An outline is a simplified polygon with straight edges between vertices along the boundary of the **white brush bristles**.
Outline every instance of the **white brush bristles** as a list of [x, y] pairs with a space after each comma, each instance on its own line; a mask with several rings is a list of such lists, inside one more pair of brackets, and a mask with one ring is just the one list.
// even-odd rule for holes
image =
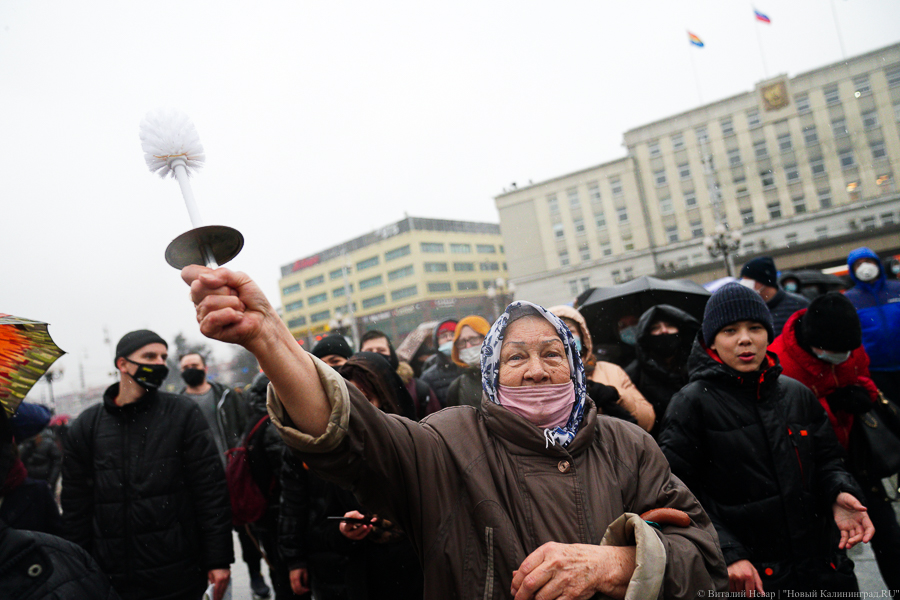
[[147, 113], [140, 125], [140, 137], [147, 165], [151, 171], [157, 173], [163, 178], [167, 175], [176, 176], [169, 164], [169, 159], [175, 157], [183, 157], [189, 174], [201, 167], [205, 157], [198, 133], [187, 115], [172, 109], [161, 110]]

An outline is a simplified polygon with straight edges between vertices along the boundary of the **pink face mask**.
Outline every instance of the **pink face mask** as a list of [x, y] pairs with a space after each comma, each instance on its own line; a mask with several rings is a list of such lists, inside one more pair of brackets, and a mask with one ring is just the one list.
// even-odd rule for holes
[[575, 400], [575, 389], [572, 381], [567, 383], [512, 387], [502, 385], [498, 385], [498, 395], [500, 405], [523, 417], [536, 426], [542, 429], [551, 429], [564, 425], [570, 416]]

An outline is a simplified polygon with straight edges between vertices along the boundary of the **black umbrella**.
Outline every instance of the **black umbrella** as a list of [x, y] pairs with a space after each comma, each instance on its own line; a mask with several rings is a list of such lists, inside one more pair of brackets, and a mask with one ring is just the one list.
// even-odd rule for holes
[[791, 275], [795, 276], [799, 281], [801, 286], [808, 285], [820, 285], [835, 289], [839, 289], [845, 287], [844, 282], [839, 277], [816, 270], [800, 270], [790, 272], [782, 276], [781, 280]]
[[685, 311], [701, 321], [706, 303], [711, 293], [693, 281], [680, 279], [664, 280], [647, 276], [643, 276], [623, 284], [597, 289], [588, 297], [579, 309], [587, 322], [594, 344], [618, 343], [617, 326], [618, 320], [629, 315], [639, 318], [647, 309], [660, 304], [668, 304]]

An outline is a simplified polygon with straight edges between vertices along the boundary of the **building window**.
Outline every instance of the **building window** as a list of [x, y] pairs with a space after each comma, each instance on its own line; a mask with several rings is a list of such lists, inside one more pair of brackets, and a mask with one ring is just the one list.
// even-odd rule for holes
[[672, 200], [670, 197], [667, 197], [659, 200], [660, 213], [664, 215], [672, 214], [674, 212], [674, 208]]
[[690, 222], [690, 226], [691, 234], [693, 238], [698, 238], [703, 237], [704, 233], [701, 220], [695, 220]]
[[789, 165], [785, 167], [785, 176], [788, 183], [793, 183], [799, 181], [800, 179], [799, 169], [798, 169], [797, 165]]
[[765, 140], [761, 140], [754, 143], [754, 154], [757, 160], [767, 158], [768, 154]]
[[289, 328], [292, 328], [305, 325], [306, 323], [306, 317], [302, 316], [299, 316], [288, 321], [287, 324]]
[[558, 202], [556, 194], [551, 194], [547, 196], [547, 201], [549, 209], [551, 215], [559, 213], [559, 209]]
[[855, 166], [855, 162], [852, 149], [845, 149], [847, 150], [840, 151], [838, 155], [840, 164], [843, 169], [851, 168]]
[[778, 136], [777, 141], [780, 152], [787, 152], [793, 149], [790, 133], [786, 133]]
[[740, 198], [749, 196], [749, 192], [747, 186], [743, 186], [736, 189], [736, 197]]
[[833, 206], [831, 191], [830, 189], [825, 189], [823, 190], [818, 190], [817, 195], [820, 208], [824, 209], [829, 208]]
[[748, 124], [748, 128], [752, 129], [756, 128], [760, 126], [761, 120], [760, 122], [759, 110], [754, 109], [747, 111], [746, 115]]
[[878, 186], [881, 193], [889, 193], [893, 191], [893, 183], [892, 176], [887, 173], [883, 173], [878, 176], [876, 180], [876, 185]]
[[287, 286], [281, 290], [284, 295], [288, 295], [300, 291], [301, 287], [301, 283], [298, 283]]
[[447, 263], [437, 262], [424, 262], [424, 268], [425, 272], [448, 272], [448, 267]]
[[688, 163], [683, 163], [678, 165], [678, 170], [680, 179], [683, 180], [689, 179], [691, 177], [691, 173], [690, 168]]
[[795, 232], [790, 232], [785, 235], [785, 241], [788, 246], [798, 243], [798, 234]]
[[572, 187], [571, 189], [567, 190], [567, 194], [570, 206], [573, 209], [578, 209], [580, 206], [580, 201], [577, 189]]
[[349, 267], [342, 267], [334, 270], [329, 273], [329, 279], [332, 280], [338, 279], [343, 277], [345, 269], [346, 269], [349, 275]]
[[390, 251], [385, 253], [385, 262], [391, 261], [396, 259], [410, 254], [411, 252], [409, 244], [404, 246]]
[[816, 226], [815, 231], [816, 239], [821, 240], [827, 239], [828, 236], [827, 231], [827, 226]]
[[298, 300], [291, 303], [287, 304], [284, 308], [286, 312], [290, 312], [295, 311], [302, 308], [304, 304], [303, 300]]
[[612, 254], [612, 250], [610, 242], [604, 242], [600, 244], [601, 254], [604, 256], [608, 256]]
[[807, 212], [807, 208], [804, 196], [800, 196], [792, 199], [792, 203], [795, 214], [801, 214]]
[[417, 295], [417, 286], [413, 285], [393, 291], [391, 293], [391, 300], [394, 301], [413, 296]]
[[464, 254], [469, 254], [473, 251], [470, 244], [462, 244], [450, 243], [450, 249], [451, 253]]
[[697, 206], [697, 199], [695, 191], [684, 191], [683, 195], [685, 206], [688, 208], [692, 208]]
[[428, 292], [435, 293], [451, 292], [452, 288], [451, 284], [447, 282], [435, 282], [431, 283], [428, 283]]
[[839, 94], [838, 87], [836, 84], [827, 87], [823, 90], [825, 99], [827, 105], [834, 105], [840, 103], [840, 99]]
[[771, 188], [775, 186], [774, 179], [774, 175], [771, 169], [767, 169], [760, 172], [761, 182], [763, 188]]
[[378, 286], [383, 284], [383, 277], [380, 275], [379, 275], [359, 281], [359, 290], [367, 289], [373, 287]]
[[587, 290], [591, 287], [590, 284], [590, 278], [589, 276], [587, 277], [583, 277], [580, 279], [581, 291], [585, 291]]
[[568, 281], [569, 291], [571, 296], [577, 296], [579, 293], [578, 283], [577, 279], [572, 279]]
[[604, 213], [599, 214], [595, 215], [595, 220], [596, 226], [598, 230], [605, 230], [607, 226]]
[[776, 219], [781, 218], [782, 214], [780, 201], [775, 201], [768, 203], [767, 207], [770, 219]]
[[818, 139], [816, 127], [814, 125], [805, 127], [803, 131], [804, 140], [805, 146], [814, 146], [818, 144]]
[[678, 241], [678, 234], [676, 225], [666, 226], [666, 238], [669, 243], [674, 243]]
[[307, 288], [318, 285], [324, 283], [324, 275], [318, 275], [320, 276], [313, 277], [305, 280], [305, 285]]
[[388, 272], [388, 280], [393, 281], [402, 278], [414, 275], [414, 269], [413, 265], [410, 265]]
[[327, 294], [328, 293], [325, 292], [309, 297], [308, 300], [309, 305], [311, 306], [327, 301]]
[[727, 118], [720, 121], [722, 133], [723, 137], [727, 137], [734, 134], [734, 129], [733, 122], [731, 118]]
[[900, 86], [900, 65], [895, 65], [885, 69], [885, 74], [887, 81], [889, 87], [895, 87]]
[[623, 249], [626, 251], [630, 251], [634, 250], [634, 245], [633, 240], [629, 238], [630, 239], [627, 239], [623, 240]]
[[579, 252], [580, 260], [583, 262], [589, 261], [591, 258], [589, 247], [585, 243], [579, 248]]
[[[341, 297], [345, 295], [347, 290], [344, 286], [343, 286], [332, 289], [332, 297], [335, 298]], [[351, 293], [353, 290], [353, 284], [349, 284], [348, 286]]]
[[621, 275], [621, 271], [619, 270], [614, 270], [611, 272], [611, 276], [615, 284], [618, 284], [623, 282]]
[[576, 235], [584, 234], [585, 230], [584, 221], [581, 217], [573, 220], [574, 230], [575, 228]]
[[421, 251], [424, 253], [441, 253], [445, 252], [443, 243], [430, 243], [422, 242], [420, 245]]
[[752, 208], [746, 208], [740, 210], [741, 218], [743, 225], [748, 225], [753, 224], [755, 220]]
[[667, 184], [667, 180], [665, 170], [658, 170], [660, 171], [655, 171], [653, 175], [656, 187], [663, 187]]
[[481, 253], [496, 254], [496, 246], [494, 245], [482, 244], [478, 244], [476, 247], [477, 252]]
[[563, 239], [564, 235], [564, 227], [562, 223], [555, 223], [553, 226], [554, 235], [556, 239]]
[[588, 183], [588, 192], [590, 201], [592, 204], [599, 205], [601, 202], [601, 194], [599, 185], [595, 182]]
[[629, 266], [630, 267], [625, 267], [624, 272], [624, 277], [626, 281], [632, 280], [634, 277], [633, 267]]
[[330, 310], [324, 310], [319, 312], [318, 312], [311, 315], [310, 319], [312, 323], [320, 322], [326, 320], [330, 319]]
[[896, 223], [895, 216], [893, 212], [888, 212], [880, 214], [881, 222], [882, 226], [892, 225]]
[[871, 94], [871, 89], [868, 75], [864, 74], [853, 78], [853, 82], [855, 90], [855, 94], [854, 94], [857, 98], [861, 96]]
[[480, 271], [499, 271], [499, 262], [487, 261], [485, 262], [480, 262], [479, 267]]
[[874, 229], [876, 225], [875, 216], [872, 215], [861, 218], [861, 224], [863, 229]]
[[562, 266], [566, 266], [570, 264], [569, 256], [567, 251], [563, 250], [558, 255], [561, 267]]
[[362, 308], [365, 309], [380, 305], [386, 304], [386, 297], [383, 293], [381, 295], [364, 299], [362, 301]]
[[660, 156], [660, 148], [658, 140], [654, 140], [649, 142], [648, 143], [648, 150], [651, 157]]
[[677, 151], [681, 149], [685, 146], [683, 134], [679, 133], [675, 134], [671, 137], [672, 148]]
[[609, 183], [611, 188], [611, 191], [614, 197], [618, 197], [623, 195], [623, 187], [620, 178], [614, 177], [609, 179]]
[[810, 166], [813, 177], [824, 176], [826, 172], [825, 168], [824, 159], [818, 158], [810, 161]]
[[842, 117], [835, 119], [831, 122], [832, 126], [833, 134], [835, 138], [840, 138], [848, 136], [849, 132], [846, 126], [845, 118]]
[[877, 161], [882, 160], [886, 158], [886, 149], [884, 141], [875, 141], [870, 144], [873, 160]]
[[695, 129], [695, 133], [699, 144], [703, 144], [709, 141], [708, 137], [708, 133], [706, 127], [699, 127]]
[[453, 262], [453, 270], [456, 272], [463, 272], [474, 271], [475, 269], [474, 263], [470, 262]]
[[737, 166], [741, 165], [741, 160], [740, 153], [739, 149], [735, 148], [727, 151], [728, 162], [729, 166]]
[[616, 207], [617, 218], [619, 223], [627, 223], [629, 219], [626, 207]]
[[893, 103], [894, 119], [896, 121], [900, 121], [900, 101]]
[[798, 113], [802, 114], [810, 112], [811, 108], [810, 106], [808, 94], [799, 94], [795, 96], [795, 104], [797, 108]]
[[867, 129], [872, 129], [878, 127], [879, 123], [877, 113], [875, 109], [868, 111], [864, 112], [861, 116], [864, 128]]
[[356, 266], [358, 271], [373, 267], [378, 265], [380, 261], [378, 256], [377, 256], [358, 262]]

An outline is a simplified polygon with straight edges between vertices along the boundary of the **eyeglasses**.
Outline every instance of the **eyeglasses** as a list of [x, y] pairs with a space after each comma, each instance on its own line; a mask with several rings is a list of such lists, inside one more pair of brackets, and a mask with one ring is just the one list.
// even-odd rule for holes
[[486, 337], [478, 335], [480, 336], [473, 336], [465, 338], [459, 338], [455, 344], [458, 349], [462, 349], [475, 346], [481, 345], [485, 338]]

